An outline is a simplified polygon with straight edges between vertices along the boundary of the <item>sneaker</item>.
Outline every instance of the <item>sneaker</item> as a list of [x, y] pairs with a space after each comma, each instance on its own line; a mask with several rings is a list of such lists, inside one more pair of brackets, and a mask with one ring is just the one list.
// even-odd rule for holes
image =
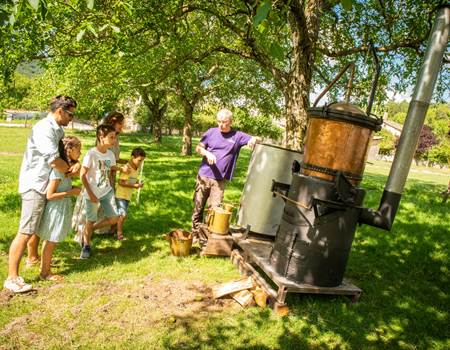
[[86, 259], [90, 258], [91, 252], [91, 247], [88, 245], [84, 245], [81, 251], [80, 258], [82, 259]]
[[25, 283], [22, 277], [19, 276], [15, 278], [8, 277], [5, 281], [4, 284], [4, 288], [14, 293], [23, 293], [31, 290], [33, 285]]

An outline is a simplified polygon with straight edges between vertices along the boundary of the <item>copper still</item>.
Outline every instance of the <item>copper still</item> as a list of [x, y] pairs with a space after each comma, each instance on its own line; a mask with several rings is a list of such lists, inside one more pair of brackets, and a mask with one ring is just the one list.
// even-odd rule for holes
[[365, 114], [361, 109], [347, 102], [329, 104], [320, 108], [312, 108], [308, 110], [309, 118], [301, 173], [333, 182], [338, 172], [342, 173], [353, 185], [357, 185], [361, 182], [365, 164], [373, 132], [381, 129], [382, 120]]

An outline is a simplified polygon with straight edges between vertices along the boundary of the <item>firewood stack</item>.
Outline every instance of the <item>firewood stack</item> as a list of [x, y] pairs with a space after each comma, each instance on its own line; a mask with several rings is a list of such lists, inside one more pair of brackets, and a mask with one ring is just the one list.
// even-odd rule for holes
[[214, 298], [230, 297], [240, 304], [243, 308], [257, 305], [257, 306], [261, 307], [266, 307], [268, 295], [262, 288], [257, 285], [252, 277], [249, 277], [235, 281], [224, 283], [216, 286], [212, 288]]

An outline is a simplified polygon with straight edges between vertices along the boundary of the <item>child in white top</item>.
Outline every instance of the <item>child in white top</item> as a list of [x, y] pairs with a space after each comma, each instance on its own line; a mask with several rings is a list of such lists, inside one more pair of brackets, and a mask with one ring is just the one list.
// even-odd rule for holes
[[[114, 194], [112, 176], [112, 171], [122, 170], [116, 166], [116, 160], [113, 153], [110, 149], [115, 143], [116, 133], [114, 127], [107, 125], [99, 125], [96, 132], [97, 140], [96, 146], [89, 150], [83, 160], [80, 176], [85, 189], [84, 198], [86, 205], [86, 222], [83, 234], [83, 245], [80, 256], [81, 259], [86, 259], [90, 257], [91, 251], [91, 239], [93, 231], [104, 226], [117, 224], [118, 216]], [[102, 206], [105, 215], [104, 219], [97, 222], [97, 213], [99, 206]]]

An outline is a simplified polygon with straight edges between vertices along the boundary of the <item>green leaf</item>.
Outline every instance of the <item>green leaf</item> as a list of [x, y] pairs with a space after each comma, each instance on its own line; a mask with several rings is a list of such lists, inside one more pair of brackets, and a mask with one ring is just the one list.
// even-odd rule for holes
[[81, 41], [85, 33], [85, 29], [81, 29], [78, 34], [77, 33], [76, 39], [78, 42]]
[[267, 20], [264, 20], [258, 25], [257, 30], [262, 34], [264, 34], [267, 30], [268, 29], [268, 25]]
[[48, 11], [47, 10], [47, 4], [45, 0], [41, 0], [40, 13], [42, 19], [45, 20]]
[[130, 3], [124, 2], [122, 2], [122, 6], [128, 14], [130, 16], [132, 16], [132, 13], [133, 7]]
[[88, 9], [92, 10], [94, 6], [94, 0], [86, 0], [86, 2]]
[[28, 2], [35, 11], [37, 11], [39, 6], [40, 0], [28, 0]]
[[116, 26], [111, 25], [110, 27], [112, 28], [114, 32], [119, 33], [120, 33], [120, 28]]
[[260, 5], [257, 10], [255, 17], [253, 19], [253, 26], [256, 27], [265, 19], [266, 19], [271, 9], [272, 5], [271, 1], [269, 0], [264, 0]]
[[86, 27], [97, 39], [98, 35], [91, 23], [88, 23], [86, 26]]
[[352, 9], [352, 0], [341, 0], [342, 7], [346, 10], [349, 11], [353, 10]]
[[279, 60], [282, 61], [284, 60], [284, 53], [282, 47], [277, 43], [275, 42], [271, 44], [269, 49], [270, 55], [274, 58]]

